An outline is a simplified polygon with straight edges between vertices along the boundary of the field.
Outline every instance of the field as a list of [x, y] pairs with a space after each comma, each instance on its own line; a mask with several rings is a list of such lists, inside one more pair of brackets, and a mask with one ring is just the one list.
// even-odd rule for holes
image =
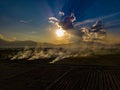
[[49, 58], [33, 60], [30, 60], [30, 61], [26, 59], [16, 60], [11, 60], [9, 54], [12, 55], [17, 54], [18, 51], [22, 49], [1, 49], [0, 56], [0, 90], [116, 90], [120, 89], [120, 51], [115, 49], [108, 50], [113, 52], [115, 53], [104, 54], [100, 54], [92, 55], [85, 57], [70, 57], [64, 58], [54, 63], [49, 64], [54, 58], [55, 57]]

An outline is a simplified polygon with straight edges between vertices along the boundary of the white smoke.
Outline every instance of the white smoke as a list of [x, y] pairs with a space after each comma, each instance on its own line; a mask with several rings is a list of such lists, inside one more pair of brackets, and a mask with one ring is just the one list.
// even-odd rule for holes
[[89, 51], [86, 46], [79, 47], [81, 46], [71, 46], [73, 47], [66, 46], [68, 47], [60, 48], [53, 48], [45, 50], [45, 48], [39, 48], [31, 49], [27, 47], [24, 47], [26, 48], [22, 51], [20, 51], [10, 59], [13, 60], [36, 60], [47, 59], [51, 59], [51, 62], [49, 63], [54, 63], [63, 59], [73, 57], [85, 57], [91, 55], [92, 55], [93, 48], [92, 47]]
[[18, 55], [13, 56], [11, 59], [11, 60], [20, 59], [18, 60], [22, 59], [25, 59], [30, 57], [32, 53], [31, 49], [30, 51], [28, 47], [25, 47], [23, 51], [20, 51], [16, 54]]

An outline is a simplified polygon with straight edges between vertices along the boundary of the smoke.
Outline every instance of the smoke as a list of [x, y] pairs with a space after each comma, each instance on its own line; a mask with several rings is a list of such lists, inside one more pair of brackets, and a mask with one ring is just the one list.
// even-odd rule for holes
[[11, 60], [20, 59], [18, 60], [29, 58], [31, 55], [32, 51], [28, 49], [30, 48], [26, 47], [25, 47], [23, 51], [19, 51], [16, 55], [11, 58]]
[[103, 54], [113, 53], [112, 51], [108, 52], [109, 45], [106, 46], [105, 44], [95, 43], [91, 44], [93, 43], [80, 43], [82, 44], [78, 43], [80, 44], [75, 44], [61, 45], [60, 47], [46, 48], [32, 48], [32, 49], [28, 47], [26, 47], [22, 50], [17, 52], [15, 56], [14, 54], [11, 58], [11, 60], [26, 60], [30, 61], [35, 60], [51, 60], [48, 63], [52, 64], [64, 59], [69, 58], [73, 58], [86, 57], [95, 55], [100, 54], [100, 55]]
[[[76, 48], [75, 47], [73, 51], [72, 49], [70, 50], [66, 49], [63, 51], [59, 51], [61, 52], [57, 53], [57, 57], [52, 61], [49, 63], [54, 63], [58, 61], [62, 60], [66, 58], [70, 58], [79, 57], [84, 57], [92, 55], [90, 52], [85, 52], [85, 53], [81, 50], [83, 49], [79, 50]], [[79, 47], [79, 49], [80, 49], [80, 48]]]
[[73, 57], [85, 57], [91, 55], [92, 55], [91, 49], [93, 52], [93, 48], [89, 48], [89, 50], [85, 45], [83, 46], [75, 45], [71, 46], [67, 45], [68, 46], [62, 46], [62, 48], [52, 48], [48, 49], [42, 48], [36, 48], [32, 49], [28, 47], [26, 47], [22, 50], [18, 52], [17, 53], [17, 54], [11, 57], [11, 60], [29, 60], [27, 61], [36, 60], [46, 59], [50, 59], [52, 60], [48, 63], [54, 63], [63, 59]]

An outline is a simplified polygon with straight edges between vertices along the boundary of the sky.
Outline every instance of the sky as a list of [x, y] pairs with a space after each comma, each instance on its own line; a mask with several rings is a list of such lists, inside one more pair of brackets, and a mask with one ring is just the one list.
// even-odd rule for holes
[[55, 42], [56, 38], [54, 31], [55, 27], [48, 22], [48, 18], [53, 16], [59, 18], [58, 12], [61, 11], [63, 11], [64, 12], [66, 16], [71, 14], [73, 12], [77, 18], [75, 22], [78, 23], [89, 21], [94, 23], [97, 19], [103, 18], [103, 22], [105, 23], [107, 31], [109, 32], [118, 33], [116, 34], [120, 35], [120, 0], [0, 0], [0, 37], [1, 39], [12, 40], [30, 40], [40, 42]]

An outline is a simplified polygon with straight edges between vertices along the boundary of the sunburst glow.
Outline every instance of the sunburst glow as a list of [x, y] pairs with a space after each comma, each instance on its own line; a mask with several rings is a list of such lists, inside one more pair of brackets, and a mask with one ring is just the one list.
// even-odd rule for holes
[[57, 29], [59, 30], [56, 30], [56, 34], [59, 38], [60, 37], [64, 36], [65, 31], [61, 29]]

